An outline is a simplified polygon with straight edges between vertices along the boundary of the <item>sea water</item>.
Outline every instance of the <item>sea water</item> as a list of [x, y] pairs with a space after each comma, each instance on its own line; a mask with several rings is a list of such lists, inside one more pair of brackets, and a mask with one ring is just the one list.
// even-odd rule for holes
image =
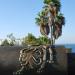
[[71, 48], [72, 49], [72, 53], [75, 53], [75, 44], [65, 44], [66, 49], [67, 48]]

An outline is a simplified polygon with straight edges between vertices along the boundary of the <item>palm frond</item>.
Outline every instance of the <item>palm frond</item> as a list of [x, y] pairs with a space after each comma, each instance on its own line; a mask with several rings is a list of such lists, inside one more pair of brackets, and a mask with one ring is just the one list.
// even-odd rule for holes
[[44, 0], [44, 2], [45, 4], [55, 6], [57, 9], [57, 11], [61, 11], [60, 10], [61, 5], [60, 0]]
[[60, 25], [65, 25], [65, 16], [64, 18], [63, 13], [62, 15], [61, 13], [57, 15], [55, 19], [55, 22], [59, 24]]
[[41, 34], [45, 36], [49, 35], [50, 31], [49, 25], [48, 24], [46, 25], [42, 25], [40, 26], [40, 30]]
[[40, 18], [35, 18], [36, 22], [35, 22], [39, 27], [40, 24], [40, 20], [41, 22]]

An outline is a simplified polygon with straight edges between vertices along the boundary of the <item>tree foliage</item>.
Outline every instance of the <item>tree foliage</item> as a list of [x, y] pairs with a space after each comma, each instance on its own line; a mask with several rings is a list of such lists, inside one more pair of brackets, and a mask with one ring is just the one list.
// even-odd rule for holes
[[22, 44], [25, 45], [32, 45], [36, 44], [36, 37], [30, 33], [29, 32], [27, 36], [23, 38]]
[[2, 42], [1, 46], [9, 46], [10, 45], [7, 39], [6, 39]]
[[38, 38], [36, 38], [33, 34], [29, 33], [25, 38], [23, 38], [22, 44], [25, 45], [39, 45], [46, 44], [50, 44], [50, 40], [47, 38], [43, 36], [41, 36]]
[[41, 36], [37, 39], [40, 46], [41, 45], [50, 44], [51, 42], [51, 40], [46, 37], [42, 36]]
[[59, 12], [60, 10], [61, 5], [60, 0], [44, 0], [44, 4], [50, 5], [52, 2], [53, 6], [54, 4], [55, 6]]

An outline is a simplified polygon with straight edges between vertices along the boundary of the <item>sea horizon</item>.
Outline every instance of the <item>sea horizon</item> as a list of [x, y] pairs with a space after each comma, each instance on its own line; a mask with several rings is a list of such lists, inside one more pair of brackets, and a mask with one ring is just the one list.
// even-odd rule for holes
[[67, 48], [71, 48], [72, 49], [72, 53], [75, 53], [75, 44], [55, 44], [58, 45], [62, 45], [66, 47]]

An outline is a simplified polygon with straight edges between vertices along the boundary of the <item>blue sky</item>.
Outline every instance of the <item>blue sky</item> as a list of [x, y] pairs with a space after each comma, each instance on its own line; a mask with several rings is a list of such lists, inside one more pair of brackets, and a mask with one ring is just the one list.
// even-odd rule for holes
[[[40, 33], [39, 28], [35, 23], [35, 18], [40, 10], [42, 9], [43, 5], [43, 0], [0, 0], [0, 39], [6, 38], [7, 35], [11, 33], [13, 33], [16, 38], [21, 38], [25, 36], [29, 33], [31, 33], [35, 35], [36, 37], [40, 36]], [[66, 23], [64, 27], [63, 25], [63, 30], [62, 35], [57, 41], [56, 39], [56, 44], [64, 44], [65, 42], [65, 44], [69, 43], [67, 44], [71, 43], [75, 43], [75, 24], [74, 26], [75, 22], [74, 20], [75, 18], [75, 9], [74, 11], [75, 7], [74, 9], [75, 5], [75, 0], [61, 0], [62, 8], [61, 6], [61, 11], [64, 15], [66, 19]]]

